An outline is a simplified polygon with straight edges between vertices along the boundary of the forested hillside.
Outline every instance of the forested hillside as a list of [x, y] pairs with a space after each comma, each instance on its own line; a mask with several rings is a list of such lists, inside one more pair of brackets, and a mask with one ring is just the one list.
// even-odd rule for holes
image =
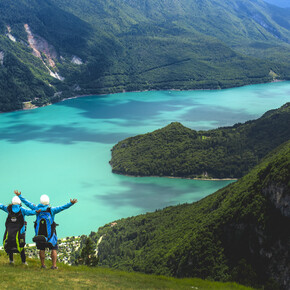
[[29, 101], [35, 98], [45, 99], [53, 97], [56, 90], [53, 85], [55, 82], [49, 75], [41, 61], [32, 55], [30, 50], [22, 44], [13, 42], [6, 37], [0, 35], [0, 111], [9, 111], [23, 108], [23, 102]]
[[211, 1], [152, 1], [99, 0], [95, 1], [61, 0], [30, 1], [26, 0], [8, 1], [0, 2], [0, 8], [2, 15], [0, 22], [0, 97], [0, 111], [5, 111], [22, 108], [25, 101], [32, 101], [36, 106], [57, 101], [68, 96], [84, 94], [109, 93], [123, 91], [153, 89], [195, 89], [206, 88], [210, 89], [223, 88], [290, 78], [290, 66], [288, 62], [290, 54], [290, 16], [285, 9], [271, 6], [259, 0]]
[[98, 249], [99, 265], [128, 270], [167, 275], [178, 277], [199, 277], [207, 279], [237, 281], [243, 284], [258, 287], [264, 285], [266, 289], [287, 289], [290, 284], [289, 267], [290, 225], [289, 197], [290, 191], [290, 140], [273, 151], [247, 175], [238, 181], [195, 203], [169, 207], [155, 212], [119, 220], [100, 228], [97, 233], [93, 233], [89, 236], [96, 242], [103, 237]]
[[290, 102], [278, 109], [269, 111], [257, 120], [249, 121], [243, 124], [239, 123], [231, 127], [225, 127], [207, 131], [196, 131], [185, 127], [181, 124], [176, 122], [154, 132], [125, 139], [114, 146], [112, 150], [112, 158], [110, 162], [113, 172], [123, 174], [138, 176], [169, 176], [194, 178], [237, 178], [241, 177], [257, 164], [263, 157], [277, 146], [290, 139]]
[[68, 62], [72, 66], [71, 57], [77, 53], [86, 52], [86, 45], [90, 31], [89, 24], [81, 20], [72, 14], [64, 11], [49, 1], [35, 1], [18, 0], [14, 1], [1, 1], [0, 6], [1, 13], [0, 28], [0, 72], [1, 76], [0, 81], [0, 111], [7, 111], [23, 108], [23, 102], [32, 101], [36, 106], [58, 101], [68, 95], [72, 95], [72, 90], [66, 82], [60, 80], [64, 78], [59, 76], [61, 66]]

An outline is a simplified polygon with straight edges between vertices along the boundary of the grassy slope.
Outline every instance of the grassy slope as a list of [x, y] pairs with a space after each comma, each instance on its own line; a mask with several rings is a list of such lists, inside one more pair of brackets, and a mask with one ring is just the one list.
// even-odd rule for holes
[[260, 161], [269, 152], [282, 143], [290, 139], [290, 102], [278, 109], [270, 111], [264, 114], [261, 118], [241, 124], [237, 124], [231, 127], [220, 128], [207, 131], [196, 131], [185, 127], [179, 123], [173, 123], [163, 128], [150, 133], [125, 139], [113, 147], [112, 154], [111, 164], [113, 172], [124, 174], [146, 176], [150, 175], [159, 176], [194, 177], [202, 176], [206, 171], [209, 177], [218, 178], [238, 178], [244, 175]]
[[[29, 266], [23, 266], [20, 261], [19, 257], [15, 258], [16, 261], [14, 266], [10, 266], [8, 263], [7, 255], [1, 251], [0, 254], [0, 266], [1, 278], [0, 285], [1, 289], [17, 289], [21, 288], [30, 289], [79, 289], [83, 288], [90, 289], [187, 289], [195, 287], [199, 289], [237, 289], [244, 290], [253, 288], [241, 286], [235, 283], [222, 283], [206, 281], [199, 279], [177, 279], [159, 276], [124, 272], [102, 268], [89, 268], [85, 266], [72, 267], [61, 264], [58, 264], [59, 268], [56, 272], [49, 269], [45, 270], [40, 270], [39, 261], [37, 260], [28, 259]], [[49, 261], [46, 265], [50, 265]]]

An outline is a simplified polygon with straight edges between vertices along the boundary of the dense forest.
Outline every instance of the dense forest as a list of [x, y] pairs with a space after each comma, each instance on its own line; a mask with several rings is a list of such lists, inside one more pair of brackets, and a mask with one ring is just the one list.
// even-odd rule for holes
[[104, 237], [98, 246], [99, 265], [132, 271], [136, 271], [180, 277], [200, 277], [204, 279], [229, 281], [236, 281], [243, 284], [258, 287], [264, 285], [264, 289], [288, 289], [290, 278], [288, 270], [289, 264], [290, 230], [290, 213], [288, 205], [290, 189], [290, 140], [277, 148], [264, 158], [261, 163], [240, 180], [193, 204], [184, 204], [129, 218], [119, 220], [100, 228], [97, 233], [91, 233], [90, 238], [96, 244], [100, 237]]
[[290, 102], [278, 109], [269, 111], [257, 120], [249, 121], [243, 124], [239, 123], [231, 127], [225, 127], [207, 131], [196, 131], [185, 127], [181, 124], [176, 122], [154, 132], [125, 139], [114, 146], [112, 150], [112, 158], [110, 162], [113, 172], [122, 174], [138, 176], [169, 176], [193, 178], [237, 178], [241, 177], [257, 164], [263, 157], [277, 146], [290, 139]]
[[[256, 83], [268, 82], [274, 79], [290, 79], [290, 66], [288, 60], [290, 56], [290, 14], [284, 9], [272, 6], [260, 0], [252, 1], [244, 0], [226, 1], [222, 0], [212, 1], [162, 1], [84, 0], [47, 0], [43, 1], [29, 0], [1, 1], [0, 40], [0, 111], [8, 111], [22, 108], [25, 101], [29, 101], [38, 106], [59, 100], [72, 95], [108, 93], [137, 90], [164, 89], [218, 89]], [[27, 30], [24, 25], [28, 24], [38, 50], [38, 57], [34, 56]]]

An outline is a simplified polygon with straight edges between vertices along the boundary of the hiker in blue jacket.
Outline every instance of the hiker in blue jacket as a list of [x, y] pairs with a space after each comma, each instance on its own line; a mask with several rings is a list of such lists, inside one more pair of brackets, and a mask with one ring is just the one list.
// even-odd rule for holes
[[6, 206], [0, 203], [0, 209], [8, 213], [8, 216], [5, 223], [6, 229], [3, 240], [3, 245], [6, 252], [9, 256], [10, 264], [14, 263], [13, 257], [13, 253], [20, 253], [22, 262], [23, 264], [27, 265], [25, 251], [24, 246], [25, 248], [25, 237], [26, 227], [25, 216], [35, 215], [42, 210], [29, 210], [22, 208], [20, 198], [16, 196], [12, 200], [12, 204]]
[[[36, 242], [37, 249], [39, 249], [39, 255], [41, 263], [41, 268], [46, 268], [45, 263], [45, 249], [47, 248], [52, 251], [51, 252], [52, 265], [51, 269], [57, 269], [56, 263], [57, 261], [57, 251], [58, 247], [57, 242], [57, 237], [56, 235], [54, 219], [55, 215], [66, 209], [67, 209], [73, 205], [77, 202], [77, 199], [70, 199], [70, 202], [62, 206], [56, 207], [50, 207], [49, 203], [50, 203], [49, 197], [46, 195], [42, 195], [40, 198], [40, 204], [36, 205], [30, 202], [21, 195], [21, 191], [15, 190], [14, 192], [26, 206], [33, 210], [41, 210], [41, 215], [43, 212], [50, 213], [48, 214], [51, 220], [52, 228], [52, 238], [54, 241], [48, 245], [44, 245], [44, 244], [40, 242]], [[37, 228], [36, 226], [36, 236], [38, 235]]]

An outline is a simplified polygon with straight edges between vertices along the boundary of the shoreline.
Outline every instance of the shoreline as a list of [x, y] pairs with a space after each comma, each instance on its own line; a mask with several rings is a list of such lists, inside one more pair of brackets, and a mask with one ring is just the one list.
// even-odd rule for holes
[[206, 181], [236, 181], [239, 179], [237, 178], [199, 178], [193, 177], [195, 178], [186, 177], [168, 176], [162, 176], [148, 175], [150, 176], [132, 175], [125, 174], [121, 173], [113, 172], [112, 173], [122, 176], [131, 177], [144, 178], [148, 177], [148, 178], [152, 177], [157, 178], [162, 178], [179, 179], [195, 180]]
[[210, 91], [231, 89], [236, 88], [254, 85], [264, 84], [268, 84], [273, 83], [284, 82], [288, 80], [278, 80], [276, 79], [269, 82], [252, 84], [247, 84], [240, 86], [235, 86], [222, 89], [217, 88], [215, 89], [190, 89], [186, 90], [182, 89], [174, 89], [176, 88], [169, 89], [165, 89], [161, 90], [155, 89], [137, 90], [129, 91], [123, 90], [123, 91], [105, 94], [106, 93], [100, 94], [90, 94], [78, 95], [62, 99], [60, 102], [66, 101], [67, 100], [80, 98], [84, 97], [97, 96], [95, 97], [101, 96], [117, 94], [128, 93], [132, 93], [151, 92], [170, 91], [188, 91], [186, 92], [193, 91]]
[[[269, 82], [252, 84], [247, 84], [240, 86], [235, 86], [222, 89], [217, 89], [219, 88], [213, 89], [190, 89], [186, 90], [182, 89], [177, 89], [171, 88], [173, 89], [169, 89], [157, 90], [159, 89], [142, 90], [128, 91], [124, 90], [119, 92], [110, 93], [104, 94], [106, 93], [100, 94], [86, 94], [73, 96], [62, 99], [55, 103], [63, 102], [67, 100], [80, 98], [84, 97], [97, 96], [95, 97], [101, 96], [117, 94], [128, 93], [135, 93], [146, 92], [173, 91], [208, 91], [223, 90], [236, 88], [248, 86], [252, 85], [267, 84], [273, 83], [284, 82], [288, 80], [278, 80], [276, 79]], [[0, 114], [3, 113], [8, 113], [20, 111], [26, 111], [44, 107], [51, 105], [53, 104], [51, 103], [47, 103], [46, 105], [40, 106], [33, 105], [30, 107], [28, 106], [21, 109], [10, 111], [4, 112], [0, 112]], [[23, 102], [26, 103], [30, 103], [33, 101], [29, 101], [27, 102]]]

